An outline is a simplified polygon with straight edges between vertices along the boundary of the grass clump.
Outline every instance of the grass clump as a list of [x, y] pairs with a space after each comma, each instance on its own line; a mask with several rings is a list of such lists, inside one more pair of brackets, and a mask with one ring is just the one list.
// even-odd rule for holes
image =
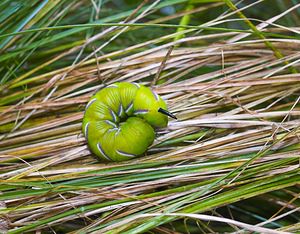
[[[23, 2], [6, 0], [0, 3], [0, 71], [1, 75], [0, 98], [0, 222], [1, 232], [20, 233], [39, 231], [46, 233], [222, 233], [229, 232], [288, 233], [299, 232], [299, 114], [299, 57], [299, 4], [295, 1], [202, 1], [188, 0], [144, 1], [68, 1], [64, 0]], [[151, 87], [167, 101], [169, 108], [179, 119], [170, 121], [168, 128], [161, 130], [145, 156], [121, 163], [101, 163], [92, 156], [81, 133], [81, 124], [84, 108], [92, 94], [103, 87], [117, 81], [139, 82]]]

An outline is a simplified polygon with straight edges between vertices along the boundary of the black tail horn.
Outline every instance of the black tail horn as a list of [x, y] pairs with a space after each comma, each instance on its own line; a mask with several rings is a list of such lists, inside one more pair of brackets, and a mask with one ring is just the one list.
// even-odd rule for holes
[[165, 109], [159, 108], [158, 111], [159, 112], [172, 118], [177, 119], [177, 117], [173, 114], [166, 110]]

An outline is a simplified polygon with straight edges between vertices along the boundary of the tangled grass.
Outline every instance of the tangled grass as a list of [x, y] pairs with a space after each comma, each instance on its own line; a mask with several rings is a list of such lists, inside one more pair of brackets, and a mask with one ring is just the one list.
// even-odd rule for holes
[[[225, 1], [206, 1], [202, 3], [195, 1], [145, 1], [138, 5], [126, 5], [127, 9], [118, 12], [114, 6], [118, 2], [86, 1], [71, 2], [60, 0], [52, 1], [37, 1], [24, 6], [16, 0], [14, 5], [4, 0], [0, 57], [2, 68], [0, 111], [0, 163], [0, 226], [3, 232], [18, 233], [33, 231], [45, 233], [220, 233], [230, 232], [290, 233], [299, 231], [299, 150], [300, 80], [299, 69], [300, 53], [299, 28], [292, 24], [299, 16], [299, 4], [278, 3], [273, 5], [270, 1], [255, 1], [250, 3]], [[116, 81], [139, 82], [151, 87], [167, 101], [169, 108], [179, 119], [170, 121], [168, 127], [160, 130], [154, 143], [144, 157], [120, 163], [101, 163], [92, 156], [81, 133], [81, 123], [85, 105], [94, 92]], [[266, 8], [271, 9], [267, 19], [262, 18], [261, 13]], [[174, 14], [163, 15], [163, 10], [175, 10]], [[98, 20], [102, 12], [108, 16]], [[200, 17], [213, 11], [212, 16]]]

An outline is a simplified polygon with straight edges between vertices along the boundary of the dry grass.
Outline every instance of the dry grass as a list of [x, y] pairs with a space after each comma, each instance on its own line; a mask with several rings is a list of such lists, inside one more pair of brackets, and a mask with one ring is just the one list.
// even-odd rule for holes
[[[287, 233], [299, 230], [299, 178], [299, 123], [300, 107], [299, 103], [300, 75], [294, 71], [299, 70], [300, 53], [299, 40], [295, 37], [287, 37], [292, 33], [298, 35], [299, 28], [268, 24], [264, 21], [256, 27], [260, 32], [282, 35], [267, 40], [283, 56], [278, 58], [266, 44], [266, 40], [238, 30], [209, 32], [190, 28], [132, 45], [121, 50], [101, 54], [102, 50], [128, 31], [130, 27], [112, 26], [69, 49], [56, 54], [35, 68], [3, 84], [0, 102], [1, 162], [0, 172], [1, 192], [0, 198], [7, 207], [0, 210], [12, 233], [21, 233], [27, 230], [46, 230], [50, 232], [91, 233], [140, 233], [151, 230], [155, 233], [195, 232], [194, 227], [205, 233], [228, 231], [243, 232], [247, 230], [265, 233]], [[171, 120], [167, 129], [160, 129], [155, 142], [145, 156], [127, 162], [103, 164], [91, 156], [81, 132], [81, 123], [85, 104], [94, 92], [116, 81], [136, 81], [152, 87], [167, 101], [170, 110], [177, 115], [178, 121]], [[43, 70], [47, 65], [64, 60], [70, 54], [74, 54], [74, 63], [49, 72]], [[136, 16], [130, 15], [126, 22], [134, 23], [146, 16], [156, 6], [154, 2]], [[105, 42], [84, 56], [76, 56], [95, 41], [103, 38]], [[219, 24], [235, 13], [229, 11], [222, 16], [203, 25], [209, 27]], [[193, 13], [223, 5], [219, 2], [189, 11]], [[213, 225], [212, 221], [225, 222], [224, 226]], [[268, 22], [272, 24], [279, 18], [274, 16]], [[237, 209], [243, 209], [249, 213], [243, 213]], [[235, 217], [241, 213], [246, 217]], [[290, 10], [286, 9], [285, 13], [290, 15]], [[208, 215], [196, 215], [204, 212]], [[247, 5], [247, 9], [255, 6]]]

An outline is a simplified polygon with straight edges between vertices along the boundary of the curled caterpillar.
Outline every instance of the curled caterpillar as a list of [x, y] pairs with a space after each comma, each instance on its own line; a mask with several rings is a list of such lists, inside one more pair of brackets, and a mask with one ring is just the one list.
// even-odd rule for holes
[[92, 96], [86, 107], [82, 127], [82, 131], [88, 143], [90, 150], [102, 160], [107, 161], [121, 161], [130, 159], [142, 155], [153, 142], [155, 137], [155, 128], [167, 127], [168, 121], [168, 117], [177, 118], [167, 110], [167, 105], [163, 99], [149, 88], [136, 83], [122, 82], [112, 84], [101, 90]]

